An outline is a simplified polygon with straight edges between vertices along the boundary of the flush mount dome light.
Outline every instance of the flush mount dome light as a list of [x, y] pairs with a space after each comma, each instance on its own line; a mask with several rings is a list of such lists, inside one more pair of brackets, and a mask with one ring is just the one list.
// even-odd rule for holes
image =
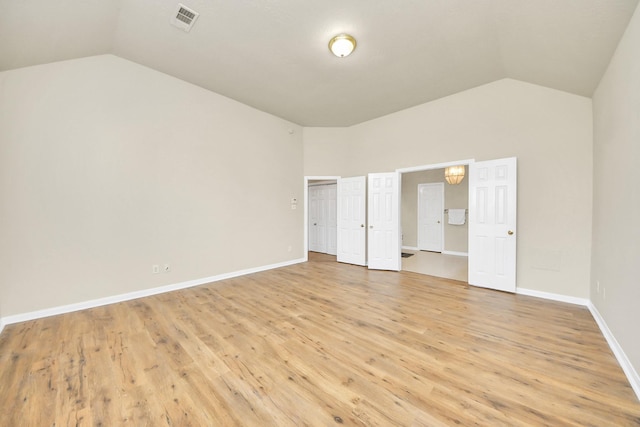
[[352, 53], [356, 46], [356, 40], [351, 36], [347, 34], [341, 34], [332, 38], [329, 43], [329, 48], [334, 55], [338, 57], [346, 57]]

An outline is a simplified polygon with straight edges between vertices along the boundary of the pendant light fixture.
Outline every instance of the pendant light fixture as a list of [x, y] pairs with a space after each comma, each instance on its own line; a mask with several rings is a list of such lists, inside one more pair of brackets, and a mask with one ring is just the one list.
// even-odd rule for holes
[[462, 181], [465, 175], [465, 168], [464, 164], [459, 166], [450, 166], [445, 169], [445, 178], [448, 183], [453, 185], [458, 184]]
[[329, 48], [332, 53], [336, 56], [342, 58], [347, 56], [351, 54], [356, 46], [356, 41], [351, 35], [345, 34], [339, 34], [331, 39], [329, 43]]

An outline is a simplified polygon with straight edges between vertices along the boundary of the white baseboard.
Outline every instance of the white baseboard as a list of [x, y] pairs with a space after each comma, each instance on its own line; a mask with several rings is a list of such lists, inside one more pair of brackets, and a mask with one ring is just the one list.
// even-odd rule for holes
[[62, 314], [106, 305], [135, 299], [192, 287], [245, 275], [278, 268], [300, 263], [306, 261], [302, 258], [254, 268], [253, 268], [197, 279], [164, 286], [117, 295], [61, 306], [4, 317], [0, 319], [0, 331], [6, 325]]
[[517, 288], [516, 293], [518, 294], [530, 296], [551, 300], [573, 304], [584, 306], [586, 307], [590, 302], [588, 299], [575, 297], [552, 293], [545, 292], [523, 288]]
[[444, 250], [443, 249], [442, 254], [449, 255], [459, 256], [468, 257], [468, 253], [467, 252], [449, 251]]
[[419, 248], [418, 247], [408, 246], [402, 246], [402, 249], [406, 250], [410, 250], [419, 251]]
[[608, 327], [606, 323], [592, 302], [588, 299], [573, 297], [527, 289], [518, 288], [516, 293], [531, 296], [557, 301], [580, 305], [587, 307], [591, 313], [626, 376], [631, 386], [640, 401], [640, 377], [621, 347]]
[[630, 384], [639, 400], [640, 400], [640, 376], [631, 363], [623, 350], [608, 327], [605, 321], [591, 301], [590, 300], [587, 306], [599, 327], [606, 340], [630, 383]]

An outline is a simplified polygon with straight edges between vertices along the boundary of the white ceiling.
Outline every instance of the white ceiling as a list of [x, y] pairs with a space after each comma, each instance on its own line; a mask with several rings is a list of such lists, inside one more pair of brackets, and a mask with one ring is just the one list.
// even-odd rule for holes
[[[0, 71], [68, 59], [111, 53], [182, 79], [304, 126], [348, 126], [506, 77], [529, 82], [585, 96], [592, 95], [639, 0], [227, 0], [181, 0], [201, 15], [189, 34], [168, 24], [179, 0], [0, 0]], [[350, 57], [338, 59], [326, 48], [330, 37], [346, 31], [356, 38], [359, 46]]]

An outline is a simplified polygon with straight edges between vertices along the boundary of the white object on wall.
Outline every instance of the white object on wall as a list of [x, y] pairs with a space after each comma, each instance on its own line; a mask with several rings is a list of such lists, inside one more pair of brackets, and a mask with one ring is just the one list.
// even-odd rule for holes
[[464, 225], [466, 220], [466, 209], [448, 209], [448, 223], [452, 225]]

